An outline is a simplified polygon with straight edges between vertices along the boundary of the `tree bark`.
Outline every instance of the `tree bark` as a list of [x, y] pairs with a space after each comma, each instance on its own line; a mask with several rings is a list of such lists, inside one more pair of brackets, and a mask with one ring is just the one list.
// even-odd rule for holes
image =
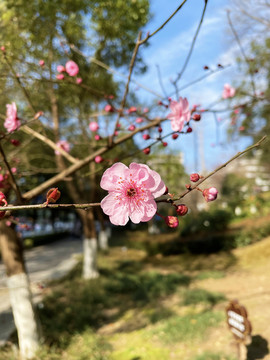
[[32, 300], [32, 295], [23, 257], [23, 250], [22, 245], [14, 229], [6, 225], [3, 219], [0, 223], [0, 245], [2, 258], [6, 268], [6, 272], [8, 277], [7, 284], [9, 291], [10, 298], [15, 324], [17, 330], [20, 350], [20, 356], [22, 360], [33, 358], [39, 346], [39, 327]]

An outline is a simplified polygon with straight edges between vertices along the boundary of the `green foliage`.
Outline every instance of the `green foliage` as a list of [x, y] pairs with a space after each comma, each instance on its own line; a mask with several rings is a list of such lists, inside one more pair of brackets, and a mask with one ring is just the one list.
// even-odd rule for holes
[[246, 230], [243, 230], [235, 235], [233, 243], [233, 247], [237, 248], [238, 247], [243, 247], [257, 242], [270, 235], [270, 225], [269, 223], [265, 223], [260, 226], [261, 227], [250, 228]]
[[222, 271], [214, 270], [211, 270], [207, 271], [203, 271], [199, 273], [196, 277], [199, 280], [203, 280], [211, 278], [212, 279], [220, 279], [224, 277], [225, 275], [226, 274]]

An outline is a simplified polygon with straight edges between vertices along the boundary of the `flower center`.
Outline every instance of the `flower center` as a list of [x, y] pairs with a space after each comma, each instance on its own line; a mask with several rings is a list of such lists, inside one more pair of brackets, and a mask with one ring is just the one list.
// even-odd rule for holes
[[137, 194], [135, 193], [137, 193], [135, 189], [133, 188], [129, 188], [126, 193], [128, 195], [126, 196], [133, 197]]

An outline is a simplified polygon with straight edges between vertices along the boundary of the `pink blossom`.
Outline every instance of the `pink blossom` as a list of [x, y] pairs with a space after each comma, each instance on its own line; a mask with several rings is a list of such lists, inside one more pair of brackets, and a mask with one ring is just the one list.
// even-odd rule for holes
[[174, 101], [171, 101], [169, 106], [172, 113], [168, 114], [167, 118], [171, 120], [171, 126], [173, 131], [182, 131], [184, 124], [190, 120], [190, 116], [191, 116], [189, 108], [189, 104], [186, 98], [184, 98], [180, 97], [178, 102]]
[[62, 65], [58, 65], [57, 67], [57, 71], [60, 73], [67, 71], [66, 70], [64, 66]]
[[82, 82], [82, 78], [77, 78], [76, 81], [77, 84], [81, 84]]
[[[61, 140], [57, 142], [56, 145], [64, 150], [64, 151], [69, 152], [70, 152], [70, 144], [65, 140]], [[60, 152], [57, 150], [55, 150], [55, 154], [58, 155], [60, 155]]]
[[57, 80], [63, 80], [64, 79], [64, 75], [63, 74], [59, 74], [56, 76]]
[[235, 88], [232, 87], [228, 84], [224, 84], [224, 89], [222, 93], [222, 98], [225, 99], [234, 97], [236, 91]]
[[135, 124], [134, 126], [133, 124], [129, 126], [128, 130], [130, 131], [134, 131], [136, 129]]
[[97, 163], [101, 163], [104, 159], [99, 155], [95, 157], [95, 162]]
[[7, 104], [6, 107], [7, 108], [6, 115], [6, 120], [5, 118], [4, 126], [7, 130], [9, 132], [15, 131], [20, 125], [20, 122], [17, 117], [17, 108], [15, 102], [12, 102], [12, 104]]
[[44, 66], [45, 62], [44, 60], [40, 60], [39, 63], [40, 66]]
[[97, 134], [94, 136], [94, 137], [96, 141], [97, 141], [101, 140], [101, 136]]
[[75, 76], [77, 75], [79, 71], [79, 67], [78, 66], [74, 61], [71, 60], [67, 62], [65, 66], [66, 70], [67, 74], [71, 76]]
[[17, 172], [17, 168], [16, 167], [12, 167], [11, 170], [13, 174]]
[[107, 104], [104, 109], [106, 112], [114, 112], [114, 109], [112, 105], [108, 104]]
[[90, 130], [94, 132], [98, 130], [99, 128], [99, 126], [97, 122], [90, 122], [89, 127]]
[[166, 223], [169, 227], [174, 228], [178, 227], [179, 223], [178, 218], [174, 216], [167, 216], [166, 215], [165, 220]]
[[109, 215], [111, 223], [115, 225], [125, 225], [129, 219], [134, 223], [145, 222], [150, 220], [155, 215], [157, 208], [154, 198], [158, 197], [164, 194], [166, 187], [158, 173], [150, 169], [147, 165], [134, 163], [130, 164], [129, 168], [125, 165], [119, 162], [118, 162], [105, 171], [102, 177], [100, 185], [103, 189], [108, 191], [109, 193], [101, 202], [101, 206], [105, 214]]
[[203, 190], [203, 195], [206, 201], [208, 202], [213, 201], [217, 198], [218, 192], [218, 190], [214, 187], [210, 187], [210, 188]]

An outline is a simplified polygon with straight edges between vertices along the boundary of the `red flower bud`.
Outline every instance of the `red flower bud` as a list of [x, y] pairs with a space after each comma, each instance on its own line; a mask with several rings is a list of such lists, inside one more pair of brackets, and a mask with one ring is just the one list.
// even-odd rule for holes
[[46, 199], [48, 204], [49, 203], [54, 203], [60, 198], [61, 194], [59, 190], [57, 189], [59, 188], [53, 188], [51, 189], [47, 192]]
[[[0, 193], [0, 206], [3, 207], [1, 206], [6, 206], [8, 205], [6, 199], [5, 194], [1, 192]], [[6, 212], [7, 211], [0, 211], [0, 218], [3, 218], [5, 216]]]
[[168, 143], [166, 142], [164, 142], [162, 143], [163, 147], [167, 147]]
[[148, 134], [144, 134], [143, 137], [144, 140], [146, 140], [150, 139], [150, 135]]
[[200, 175], [196, 173], [194, 173], [190, 175], [190, 181], [195, 182], [199, 181], [200, 177]]
[[172, 134], [172, 139], [176, 140], [179, 136], [177, 133], [173, 133], [175, 134]]
[[129, 126], [128, 130], [130, 131], [134, 131], [136, 129], [135, 124], [134, 126], [133, 124]]
[[147, 155], [150, 153], [150, 147], [146, 148], [142, 151]]
[[201, 115], [199, 114], [194, 114], [192, 118], [194, 119], [192, 120], [199, 121], [201, 120]]
[[167, 216], [166, 215], [165, 220], [166, 223], [169, 227], [174, 228], [178, 227], [179, 223], [178, 218], [174, 216]]
[[187, 214], [188, 210], [188, 208], [185, 204], [181, 204], [176, 206], [176, 211], [179, 216], [183, 216]]
[[193, 131], [191, 127], [188, 127], [187, 132], [187, 133], [191, 133]]
[[21, 145], [20, 144], [20, 141], [16, 139], [11, 139], [10, 141], [12, 145], [17, 146]]
[[163, 128], [159, 126], [158, 128], [158, 132], [160, 133], [164, 130], [161, 129]]

